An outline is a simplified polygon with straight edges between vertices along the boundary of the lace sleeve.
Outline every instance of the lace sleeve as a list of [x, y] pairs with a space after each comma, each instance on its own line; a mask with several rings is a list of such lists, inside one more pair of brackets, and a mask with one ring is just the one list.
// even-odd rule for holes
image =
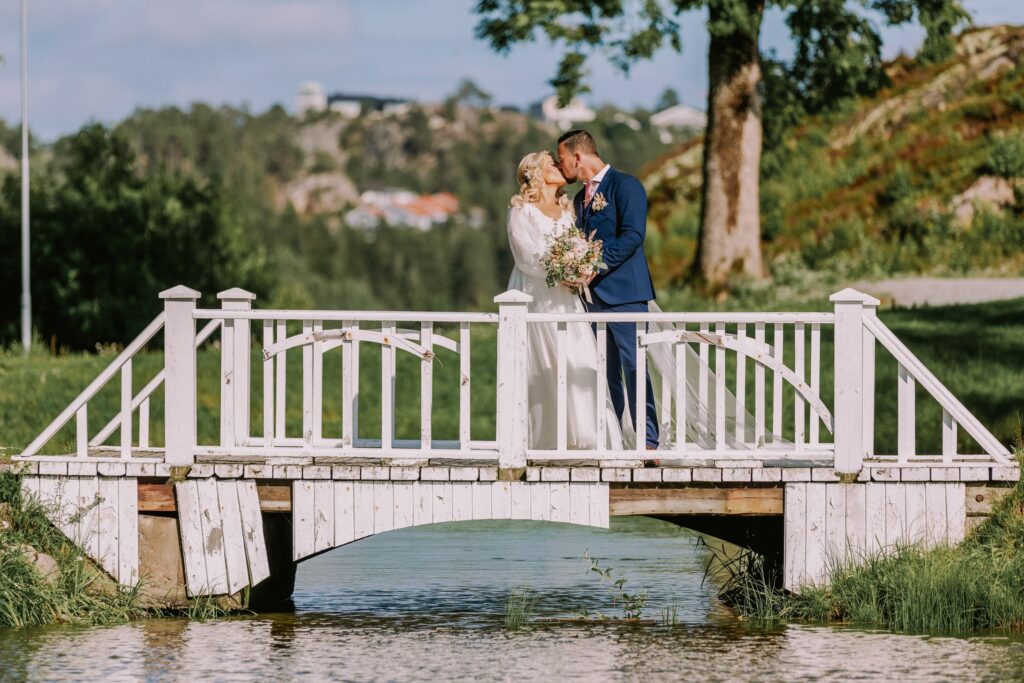
[[526, 210], [520, 207], [513, 207], [509, 210], [507, 225], [509, 242], [516, 266], [526, 275], [542, 279], [546, 277], [546, 270], [539, 260], [546, 254], [547, 246], [543, 239], [537, 233]]

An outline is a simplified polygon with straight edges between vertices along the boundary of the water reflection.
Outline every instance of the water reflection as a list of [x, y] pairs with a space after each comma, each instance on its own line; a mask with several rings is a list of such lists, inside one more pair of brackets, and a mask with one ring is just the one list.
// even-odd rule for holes
[[[745, 626], [719, 605], [701, 585], [704, 558], [688, 533], [652, 520], [624, 520], [608, 531], [526, 523], [467, 523], [393, 532], [343, 548], [305, 563], [299, 572], [295, 614], [263, 615], [199, 623], [182, 620], [154, 620], [116, 627], [31, 629], [0, 634], [0, 680], [215, 681], [281, 680], [303, 677], [312, 680], [751, 680], [780, 681], [879, 680], [1016, 680], [1024, 678], [1024, 644], [1005, 638], [962, 639], [896, 635], [845, 629], [793, 626], [767, 630]], [[680, 626], [632, 628], [614, 624], [540, 623], [512, 634], [500, 628], [506, 589], [526, 582], [539, 592], [538, 617], [558, 617], [580, 611], [615, 613], [605, 592], [578, 558], [586, 549], [652, 596], [648, 617], [657, 618], [660, 605], [675, 599]]]

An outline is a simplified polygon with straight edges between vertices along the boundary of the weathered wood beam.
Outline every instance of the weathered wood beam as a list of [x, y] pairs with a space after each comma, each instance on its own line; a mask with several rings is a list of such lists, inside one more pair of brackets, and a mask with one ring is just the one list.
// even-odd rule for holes
[[[176, 506], [172, 484], [154, 483], [140, 483], [138, 487], [138, 508], [140, 512], [158, 512], [171, 513], [176, 512]], [[257, 484], [257, 493], [259, 498], [261, 512], [291, 512], [291, 486], [289, 481], [284, 483]]]
[[784, 493], [782, 488], [775, 487], [763, 488], [738, 488], [679, 487], [675, 488], [613, 488], [610, 492], [610, 515], [782, 515]]

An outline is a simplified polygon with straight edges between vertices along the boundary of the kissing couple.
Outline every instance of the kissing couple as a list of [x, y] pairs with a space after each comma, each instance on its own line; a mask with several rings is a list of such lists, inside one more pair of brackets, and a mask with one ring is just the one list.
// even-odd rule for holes
[[[515, 265], [507, 285], [534, 297], [528, 311], [547, 313], [646, 313], [652, 308], [655, 294], [644, 250], [647, 218], [647, 197], [640, 180], [608, 165], [600, 156], [593, 137], [585, 130], [572, 130], [558, 139], [557, 158], [545, 150], [526, 155], [517, 167], [518, 193], [511, 198], [507, 229]], [[659, 425], [651, 375], [646, 376], [646, 411], [639, 427], [636, 414], [637, 328], [635, 322], [608, 323], [606, 358], [608, 397], [606, 442], [598, 444], [596, 403], [598, 355], [595, 331], [586, 323], [567, 323], [567, 444], [570, 449], [624, 450], [633, 448], [638, 431], [643, 434], [648, 450], [657, 450], [663, 426]], [[532, 450], [555, 450], [557, 439], [557, 323], [529, 323], [528, 328], [529, 361], [528, 366], [529, 443]], [[573, 227], [600, 245], [604, 266], [582, 281], [562, 283], [549, 287], [546, 259], [553, 238]], [[660, 344], [659, 352], [650, 351], [662, 382], [675, 372], [671, 350]], [[570, 201], [564, 189], [571, 181], [585, 184]], [[583, 298], [573, 293], [585, 289]]]

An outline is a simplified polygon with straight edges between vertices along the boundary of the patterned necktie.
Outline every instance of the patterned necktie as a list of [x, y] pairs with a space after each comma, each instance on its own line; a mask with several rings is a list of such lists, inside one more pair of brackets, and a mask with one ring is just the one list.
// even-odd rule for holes
[[587, 181], [586, 188], [585, 202], [589, 205], [596, 191], [596, 189], [599, 183], [595, 180]]

